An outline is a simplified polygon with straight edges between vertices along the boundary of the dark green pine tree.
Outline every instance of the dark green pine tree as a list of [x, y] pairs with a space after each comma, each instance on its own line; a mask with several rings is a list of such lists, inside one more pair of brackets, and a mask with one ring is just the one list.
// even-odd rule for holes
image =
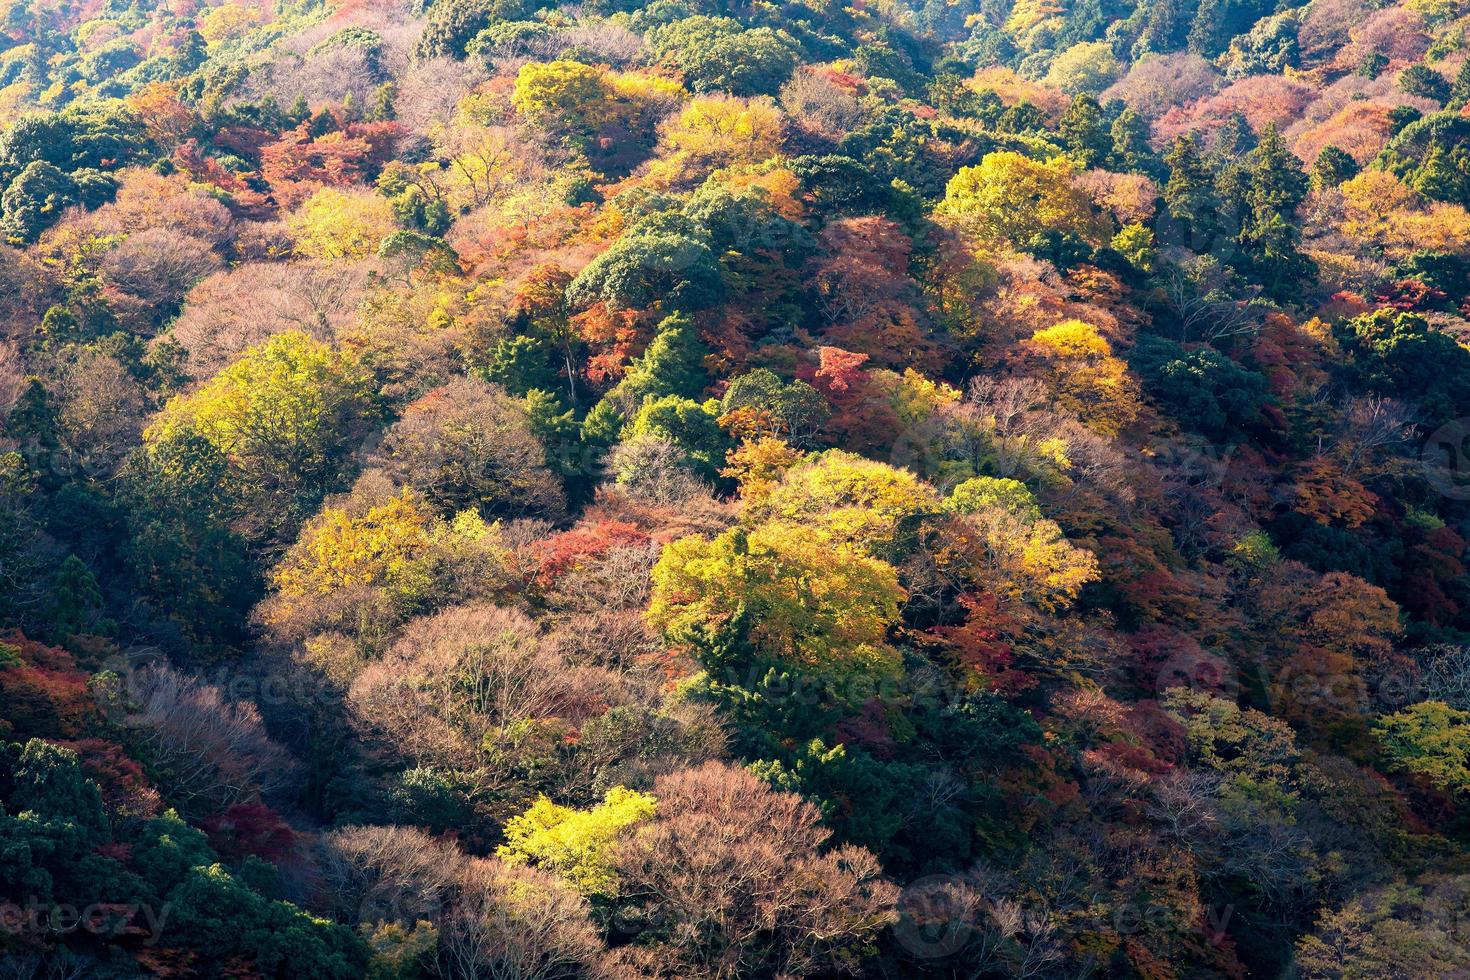
[[1271, 295], [1281, 298], [1298, 295], [1302, 284], [1315, 278], [1317, 269], [1314, 262], [1299, 250], [1300, 233], [1295, 224], [1295, 211], [1307, 193], [1308, 180], [1299, 161], [1272, 124], [1266, 131], [1249, 161], [1249, 175], [1245, 199], [1247, 210], [1239, 241], [1248, 258], [1252, 275]]
[[1134, 48], [1132, 55], [1136, 60], [1149, 53], [1163, 53], [1175, 50], [1184, 42], [1186, 31], [1189, 25], [1189, 13], [1184, 10], [1185, 0], [1157, 0], [1150, 6], [1144, 30]]
[[673, 314], [659, 323], [653, 341], [629, 371], [624, 382], [638, 402], [648, 396], [657, 397], [673, 395], [689, 398], [698, 398], [708, 382], [703, 361], [709, 351], [699, 338], [697, 328], [690, 318], [682, 314]]
[[1356, 176], [1360, 168], [1351, 156], [1335, 145], [1328, 145], [1321, 150], [1312, 170], [1312, 185], [1318, 189], [1333, 188]]
[[1084, 93], [1075, 96], [1059, 122], [1059, 132], [1067, 152], [1083, 169], [1094, 169], [1106, 162], [1112, 147], [1111, 138], [1101, 107], [1095, 98]]
[[198, 31], [192, 29], [185, 32], [172, 53], [170, 60], [171, 73], [176, 77], [184, 77], [204, 64], [208, 57], [206, 43]]
[[1440, 140], [1435, 140], [1431, 145], [1421, 164], [1412, 174], [1408, 182], [1412, 188], [1432, 200], [1464, 204], [1470, 201], [1470, 161], [1463, 146], [1457, 146], [1448, 151]]
[[1462, 64], [1451, 86], [1450, 98], [1446, 108], [1453, 110], [1459, 110], [1470, 102], [1470, 57]]
[[1418, 64], [1405, 69], [1399, 76], [1398, 83], [1400, 90], [1409, 95], [1424, 98], [1443, 105], [1452, 97], [1452, 86], [1441, 74], [1426, 65]]
[[1213, 175], [1192, 134], [1177, 139], [1164, 159], [1170, 173], [1164, 189], [1165, 210], [1160, 216], [1160, 236], [1163, 241], [1188, 246], [1198, 251], [1206, 250], [1218, 231], [1218, 201], [1215, 195]]
[[1134, 108], [1126, 107], [1113, 122], [1110, 131], [1112, 146], [1111, 164], [1114, 168], [1125, 171], [1141, 173], [1151, 176], [1159, 176], [1161, 172], [1160, 163], [1148, 140], [1149, 130], [1147, 121]]
[[1236, 111], [1230, 115], [1216, 132], [1213, 144], [1213, 153], [1228, 160], [1233, 160], [1244, 156], [1256, 147], [1258, 141], [1255, 133], [1243, 113]]
[[85, 564], [74, 554], [70, 554], [51, 576], [50, 589], [51, 602], [50, 625], [52, 636], [59, 642], [83, 632], [95, 631], [103, 605], [103, 599], [95, 577]]

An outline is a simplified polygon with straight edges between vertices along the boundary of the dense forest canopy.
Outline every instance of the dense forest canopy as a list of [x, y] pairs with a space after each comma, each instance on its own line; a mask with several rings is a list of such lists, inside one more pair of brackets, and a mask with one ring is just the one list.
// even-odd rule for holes
[[712, 0], [0, 0], [0, 977], [467, 978], [1421, 978], [1470, 972], [1470, 168], [1470, 3], [1454, 0]]

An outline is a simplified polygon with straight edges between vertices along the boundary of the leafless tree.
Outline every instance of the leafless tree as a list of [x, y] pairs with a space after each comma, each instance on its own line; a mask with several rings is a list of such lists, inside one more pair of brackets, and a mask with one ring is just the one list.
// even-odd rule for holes
[[1414, 652], [1419, 668], [1419, 681], [1414, 701], [1438, 700], [1460, 710], [1470, 710], [1470, 647], [1445, 644], [1437, 644]]
[[184, 233], [164, 228], [152, 228], [130, 235], [104, 258], [101, 269], [108, 283], [151, 304], [167, 307], [175, 306], [201, 278], [221, 268], [222, 262], [207, 242]]
[[710, 487], [692, 471], [687, 452], [670, 440], [650, 435], [644, 435], [619, 443], [610, 455], [608, 464], [620, 491], [636, 498], [661, 505], [678, 506], [703, 497], [711, 496]]
[[458, 880], [459, 894], [440, 936], [449, 977], [471, 980], [567, 980], [602, 975], [603, 944], [590, 920], [586, 900], [553, 876], [533, 868], [489, 858], [472, 861]]
[[384, 921], [408, 925], [418, 921], [438, 921], [455, 895], [456, 882], [466, 859], [455, 850], [415, 828], [393, 826], [389, 827], [348, 827], [326, 834], [321, 841], [321, 869], [328, 895], [324, 896], [337, 919], [352, 924], [371, 924]]
[[487, 77], [485, 69], [473, 60], [457, 61], [451, 58], [443, 57], [409, 62], [398, 79], [395, 106], [397, 119], [409, 133], [426, 133], [437, 124], [446, 124], [450, 122], [461, 99]]
[[560, 483], [547, 467], [544, 448], [531, 429], [524, 407], [497, 385], [470, 378], [461, 378], [433, 391], [407, 407], [400, 421], [388, 430], [375, 460], [393, 478], [422, 492], [441, 509], [451, 513], [468, 508], [502, 516], [534, 515], [555, 518], [564, 511], [565, 499]]
[[1100, 98], [1105, 101], [1118, 98], [1147, 118], [1157, 118], [1173, 107], [1185, 105], [1214, 91], [1225, 81], [1206, 59], [1192, 53], [1178, 53], [1148, 55], [1136, 62], [1127, 75], [1105, 91]]
[[0, 421], [3, 421], [24, 390], [26, 382], [25, 364], [17, 346], [11, 342], [0, 340]]
[[1374, 395], [1351, 399], [1344, 417], [1344, 421], [1335, 449], [1342, 459], [1344, 472], [1350, 475], [1375, 467], [1414, 435], [1413, 412], [1400, 402]]
[[366, 270], [349, 263], [250, 263], [208, 276], [188, 293], [182, 313], [173, 326], [172, 335], [188, 352], [190, 371], [199, 379], [211, 377], [245, 350], [278, 333], [296, 329], [323, 340], [333, 339], [338, 331], [352, 321], [366, 285]]
[[610, 703], [626, 700], [619, 677], [600, 668], [570, 666], [545, 644], [536, 625], [515, 610], [485, 606], [462, 606], [412, 622], [392, 649], [357, 675], [348, 692], [348, 703], [358, 724], [413, 762], [477, 772], [480, 792], [489, 792], [506, 784], [507, 774], [478, 770], [486, 733], [525, 719], [563, 718], [575, 723], [600, 713]]
[[1217, 342], [1232, 337], [1252, 335], [1260, 329], [1261, 311], [1258, 305], [1234, 295], [1229, 278], [1231, 273], [1211, 256], [1196, 256], [1169, 264], [1164, 289], [1180, 323], [1179, 341], [1183, 343], [1198, 340]]
[[824, 853], [819, 850], [829, 835], [812, 805], [794, 794], [777, 792], [744, 770], [713, 762], [658, 778], [653, 791], [659, 802], [657, 814], [617, 847], [612, 858], [635, 916], [655, 924], [662, 943], [652, 954], [673, 975], [719, 978], [754, 975], [797, 977], [824, 971], [843, 972], [855, 968], [861, 949], [893, 918], [898, 889], [883, 879], [875, 858], [864, 849], [847, 845]]
[[852, 91], [836, 83], [819, 70], [803, 69], [794, 74], [780, 90], [780, 102], [790, 116], [799, 124], [828, 139], [841, 139], [860, 124], [864, 114], [861, 102]]
[[170, 798], [184, 807], [202, 812], [219, 811], [233, 804], [272, 796], [294, 785], [298, 767], [288, 751], [271, 740], [264, 729], [258, 709], [251, 702], [226, 700], [219, 688], [201, 682], [160, 664], [133, 671], [128, 680], [126, 696], [130, 702], [126, 722], [136, 731]]
[[55, 367], [48, 385], [56, 401], [59, 429], [69, 452], [86, 473], [98, 477], [109, 477], [139, 440], [146, 406], [141, 386], [117, 359], [98, 350], [88, 348], [75, 352]]
[[553, 875], [493, 858], [472, 858], [416, 829], [396, 827], [350, 827], [327, 834], [322, 843], [322, 864], [334, 911], [342, 920], [368, 925], [386, 921], [407, 925], [427, 921], [439, 929], [439, 971], [446, 980], [552, 980], [604, 976], [605, 951], [583, 898]]

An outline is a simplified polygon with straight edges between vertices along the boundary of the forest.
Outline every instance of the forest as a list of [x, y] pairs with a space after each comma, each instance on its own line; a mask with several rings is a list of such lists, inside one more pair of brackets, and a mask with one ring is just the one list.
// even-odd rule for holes
[[1470, 0], [0, 0], [0, 980], [207, 978], [294, 980], [898, 980], [908, 978], [1409, 980], [1470, 972]]

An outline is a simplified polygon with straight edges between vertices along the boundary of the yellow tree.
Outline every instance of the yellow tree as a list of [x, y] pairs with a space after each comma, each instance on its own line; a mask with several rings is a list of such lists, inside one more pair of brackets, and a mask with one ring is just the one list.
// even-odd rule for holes
[[1092, 429], [1107, 435], [1114, 435], [1136, 418], [1139, 393], [1136, 382], [1128, 373], [1126, 364], [1113, 354], [1111, 347], [1095, 326], [1074, 318], [1037, 331], [1029, 341], [1029, 348], [1041, 362], [1058, 392], [1060, 404], [1080, 414]]
[[788, 470], [779, 486], [772, 491], [761, 506], [751, 509], [750, 516], [810, 526], [832, 541], [881, 558], [891, 558], [899, 549], [899, 540], [904, 530], [913, 531], [917, 528], [904, 526], [907, 519], [938, 511], [940, 503], [937, 493], [911, 472], [837, 449], [815, 455]]
[[748, 641], [765, 654], [824, 673], [891, 676], [900, 669], [899, 655], [885, 642], [888, 629], [896, 624], [905, 595], [893, 566], [842, 546], [810, 527], [776, 522], [750, 530], [735, 528], [712, 539], [692, 535], [667, 545], [652, 573], [653, 591], [647, 617], [650, 624], [676, 642], [686, 642], [743, 618], [748, 627]]
[[397, 228], [391, 203], [380, 195], [366, 190], [323, 188], [312, 195], [289, 217], [287, 222], [298, 251], [309, 257], [325, 259], [365, 258], [376, 253], [383, 238], [392, 233]]
[[251, 350], [196, 391], [171, 399], [144, 433], [145, 451], [162, 460], [191, 445], [201, 444], [223, 459], [226, 485], [220, 488], [222, 497], [234, 503], [240, 513], [269, 525], [288, 522], [311, 497], [326, 491], [341, 478], [349, 447], [367, 430], [375, 415], [368, 376], [356, 361], [299, 331], [278, 334]]
[[1107, 222], [1096, 212], [1091, 197], [1073, 184], [1074, 166], [1061, 155], [1043, 163], [1009, 150], [987, 154], [977, 166], [961, 168], [949, 182], [938, 212], [952, 219], [960, 229], [983, 239], [1022, 245], [1039, 232], [1050, 230], [1073, 234], [1094, 244], [1101, 243], [1110, 232]]
[[665, 158], [657, 168], [658, 175], [670, 180], [682, 180], [705, 174], [712, 169], [744, 163], [753, 164], [764, 162], [779, 152], [781, 145], [782, 117], [780, 111], [769, 98], [740, 99], [721, 95], [694, 99], [664, 127], [663, 140]]
[[563, 129], [594, 129], [598, 124], [598, 113], [611, 91], [606, 69], [570, 60], [558, 60], [546, 63], [533, 62], [523, 65], [518, 73], [512, 97], [512, 103], [517, 112], [529, 120], [550, 128]]
[[611, 896], [616, 893], [617, 879], [608, 852], [630, 827], [653, 817], [657, 801], [650, 795], [615, 786], [607, 791], [602, 802], [584, 811], [559, 805], [542, 795], [523, 813], [510, 819], [503, 828], [507, 842], [497, 849], [497, 856], [513, 863], [532, 863], [563, 878], [584, 895]]

